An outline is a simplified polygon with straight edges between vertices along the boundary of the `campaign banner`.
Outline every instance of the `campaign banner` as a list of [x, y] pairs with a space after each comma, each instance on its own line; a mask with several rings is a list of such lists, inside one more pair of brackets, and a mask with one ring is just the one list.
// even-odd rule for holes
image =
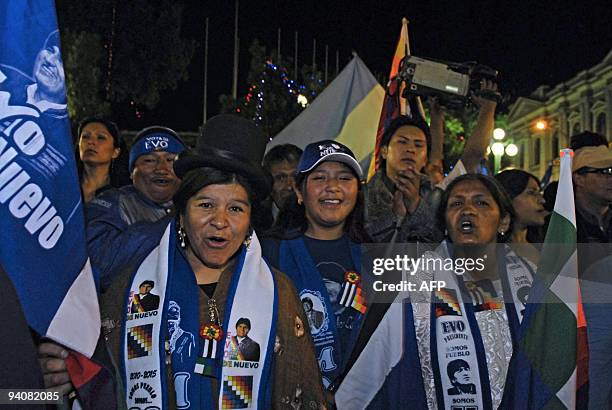
[[65, 78], [55, 8], [52, 0], [9, 0], [0, 2], [0, 230], [3, 236], [0, 245], [0, 263], [8, 273], [16, 289], [28, 323], [37, 332], [89, 357], [93, 354], [99, 334], [100, 318], [95, 285], [87, 254], [82, 201], [73, 152], [65, 89]]

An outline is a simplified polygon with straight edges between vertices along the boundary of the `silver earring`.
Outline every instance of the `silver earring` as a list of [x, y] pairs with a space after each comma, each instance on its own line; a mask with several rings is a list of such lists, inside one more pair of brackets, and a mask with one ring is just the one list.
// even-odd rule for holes
[[183, 227], [181, 225], [178, 229], [178, 234], [179, 244], [182, 249], [185, 249], [186, 247], [186, 234]]

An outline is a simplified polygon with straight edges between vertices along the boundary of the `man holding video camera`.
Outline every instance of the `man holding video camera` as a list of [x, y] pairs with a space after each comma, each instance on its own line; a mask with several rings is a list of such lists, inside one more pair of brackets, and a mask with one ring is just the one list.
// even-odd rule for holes
[[[419, 242], [438, 243], [444, 238], [441, 231], [436, 227], [435, 216], [437, 191], [429, 177], [424, 173], [429, 157], [433, 144], [437, 162], [441, 160], [442, 146], [444, 138], [443, 129], [443, 110], [437, 109], [432, 111], [432, 129], [421, 116], [410, 117], [401, 116], [393, 120], [382, 136], [380, 148], [380, 167], [366, 188], [366, 230], [375, 242]], [[483, 78], [480, 82], [480, 92], [472, 94], [471, 101], [480, 108], [477, 123], [471, 136], [467, 141], [461, 158], [455, 166], [455, 171], [439, 184], [442, 189], [456, 176], [466, 172], [477, 172], [481, 159], [485, 157], [486, 148], [493, 130], [495, 111], [497, 104], [497, 84], [490, 80]]]

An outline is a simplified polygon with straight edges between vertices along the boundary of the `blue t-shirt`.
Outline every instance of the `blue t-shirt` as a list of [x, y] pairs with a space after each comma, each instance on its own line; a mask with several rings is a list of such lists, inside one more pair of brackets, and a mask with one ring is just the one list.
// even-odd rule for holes
[[[337, 363], [343, 368], [350, 355], [354, 342], [352, 333], [356, 323], [360, 326], [359, 318], [360, 314], [357, 310], [340, 305], [339, 302], [345, 273], [349, 271], [359, 271], [359, 267], [355, 267], [351, 254], [351, 243], [346, 235], [336, 240], [320, 240], [311, 238], [303, 236], [305, 246], [320, 274], [330, 300], [337, 329], [339, 354], [343, 363]], [[315, 346], [325, 346], [328, 342], [327, 333], [317, 331], [326, 327], [324, 322], [327, 315], [322, 312], [323, 306], [305, 291], [297, 289], [301, 297], [309, 323]], [[268, 260], [271, 265], [282, 270], [280, 263], [280, 240], [276, 239], [266, 238], [261, 241], [264, 258]], [[305, 301], [311, 297], [312, 306], [309, 310]], [[290, 272], [286, 272], [290, 278]]]
[[336, 321], [336, 326], [340, 340], [341, 355], [340, 356], [346, 360], [351, 348], [351, 333], [353, 328], [353, 324], [360, 313], [354, 309], [342, 306], [338, 302], [341, 295], [342, 286], [344, 282], [344, 276], [346, 272], [357, 270], [351, 257], [350, 243], [347, 237], [343, 236], [336, 240], [321, 240], [310, 238], [304, 235], [304, 242], [318, 269], [321, 274], [324, 283], [332, 305]]

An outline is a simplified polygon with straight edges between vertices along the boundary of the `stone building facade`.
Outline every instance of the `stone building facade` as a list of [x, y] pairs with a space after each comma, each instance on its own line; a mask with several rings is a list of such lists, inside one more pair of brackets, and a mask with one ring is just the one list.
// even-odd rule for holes
[[[558, 164], [559, 150], [569, 146], [570, 136], [585, 131], [593, 131], [606, 136], [612, 145], [612, 49], [601, 62], [593, 67], [579, 73], [572, 78], [553, 87], [544, 85], [539, 87], [528, 97], [519, 97], [511, 107], [509, 113], [507, 134], [512, 137], [519, 150], [519, 154], [512, 158], [513, 165], [526, 170], [541, 178], [550, 164]], [[553, 170], [553, 180], [558, 174], [558, 165]], [[538, 122], [544, 125], [543, 129], [536, 126]]]

